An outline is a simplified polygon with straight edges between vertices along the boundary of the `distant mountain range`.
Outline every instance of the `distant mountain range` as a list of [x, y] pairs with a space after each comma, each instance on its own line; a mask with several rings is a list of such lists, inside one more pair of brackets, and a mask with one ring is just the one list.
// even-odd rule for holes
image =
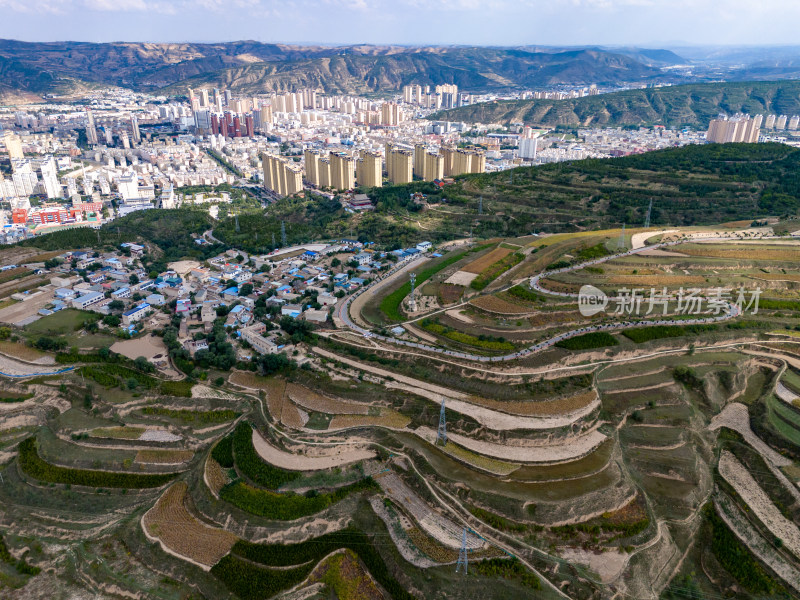
[[734, 82], [679, 85], [655, 88], [628, 90], [569, 100], [527, 100], [481, 103], [437, 113], [429, 118], [456, 121], [509, 124], [519, 122], [531, 125], [552, 126], [599, 125], [627, 125], [662, 124], [670, 127], [687, 125], [703, 128], [720, 113], [732, 114], [738, 112], [751, 113], [800, 114], [800, 81], [784, 80], [771, 82]]
[[660, 66], [682, 60], [670, 51], [629, 48], [614, 50], [598, 48], [564, 49], [532, 47], [503, 48], [481, 47], [417, 47], [357, 45], [340, 47], [283, 45], [246, 41], [214, 44], [96, 43], [71, 42], [33, 43], [0, 39], [0, 94], [37, 94], [69, 92], [92, 87], [114, 85], [141, 91], [162, 90], [166, 93], [185, 93], [186, 87], [226, 87], [239, 94], [290, 90], [306, 86], [318, 88], [330, 93], [379, 93], [399, 91], [407, 83], [432, 84], [455, 83], [465, 90], [482, 91], [565, 85], [615, 85], [666, 80]]

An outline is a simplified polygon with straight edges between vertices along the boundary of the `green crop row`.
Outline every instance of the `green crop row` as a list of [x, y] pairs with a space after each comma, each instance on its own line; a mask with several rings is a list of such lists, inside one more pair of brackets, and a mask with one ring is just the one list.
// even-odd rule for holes
[[38, 454], [34, 438], [28, 438], [19, 445], [19, 464], [23, 472], [38, 480], [54, 483], [88, 486], [88, 487], [137, 489], [159, 487], [174, 478], [175, 474], [143, 474], [112, 472], [76, 469], [53, 465], [43, 460]]
[[[268, 597], [280, 591], [273, 587], [265, 588], [251, 585], [249, 581], [240, 581], [250, 575], [257, 575], [245, 566], [252, 567], [259, 565], [271, 567], [283, 567], [308, 563], [308, 567], [278, 571], [267, 571], [262, 569], [262, 573], [291, 573], [290, 578], [300, 576], [300, 569], [311, 568], [321, 559], [337, 549], [346, 548], [357, 554], [372, 576], [389, 594], [393, 600], [413, 600], [414, 596], [407, 591], [404, 586], [393, 577], [367, 535], [353, 528], [348, 528], [343, 530], [303, 542], [294, 544], [257, 544], [241, 540], [235, 544], [229, 556], [236, 560], [223, 560], [212, 568], [212, 573], [221, 579], [235, 593], [245, 600]], [[259, 575], [259, 580], [269, 586], [269, 579]]]
[[249, 513], [277, 520], [294, 520], [309, 515], [317, 513], [343, 499], [351, 493], [368, 490], [377, 489], [377, 484], [369, 477], [329, 493], [318, 493], [314, 490], [304, 495], [292, 493], [280, 493], [254, 487], [241, 481], [233, 482], [222, 489], [219, 495], [222, 499]]
[[253, 482], [270, 490], [276, 490], [284, 484], [301, 477], [300, 473], [282, 469], [269, 464], [262, 460], [253, 447], [252, 440], [253, 428], [248, 422], [241, 422], [236, 427], [233, 438], [233, 450], [236, 466], [240, 473]]
[[554, 345], [570, 350], [584, 350], [610, 346], [614, 346], [619, 344], [618, 340], [612, 335], [606, 332], [593, 332], [559, 341]]
[[233, 420], [240, 414], [232, 410], [228, 409], [205, 411], [198, 411], [183, 409], [171, 409], [160, 407], [154, 407], [150, 406], [142, 409], [142, 414], [153, 416], [161, 416], [180, 420], [188, 422], [192, 422], [196, 421], [202, 424], [212, 424], [225, 422]]
[[510, 352], [514, 351], [515, 347], [513, 343], [500, 339], [496, 339], [484, 338], [465, 333], [433, 321], [424, 320], [421, 324], [424, 329], [431, 332], [445, 337], [459, 343], [476, 347], [491, 351], [504, 352]]

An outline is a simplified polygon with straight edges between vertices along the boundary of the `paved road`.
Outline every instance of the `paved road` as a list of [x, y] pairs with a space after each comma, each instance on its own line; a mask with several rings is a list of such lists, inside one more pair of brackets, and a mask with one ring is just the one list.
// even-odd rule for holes
[[[376, 334], [354, 323], [349, 314], [350, 303], [362, 294], [370, 292], [377, 282], [373, 283], [349, 297], [337, 307], [337, 316], [346, 327], [365, 337], [451, 357], [483, 362], [504, 362], [526, 357], [550, 348], [564, 340], [591, 332], [614, 330], [636, 327], [660, 325], [676, 325], [709, 324], [729, 320], [741, 315], [741, 308], [729, 302], [719, 314], [689, 319], [648, 319], [636, 321], [624, 320], [606, 324], [590, 325], [559, 334], [520, 351], [500, 356], [485, 356], [449, 350], [387, 336]], [[542, 280], [553, 275], [575, 271], [612, 260], [636, 254], [643, 251], [674, 246], [695, 240], [688, 239], [667, 242], [641, 247], [563, 268], [543, 272], [530, 278], [531, 288], [545, 294], [569, 298], [578, 298], [578, 293], [557, 292], [546, 289], [542, 286]], [[732, 238], [725, 236], [704, 238], [704, 240], [727, 240]], [[772, 239], [764, 237], [759, 239]]]

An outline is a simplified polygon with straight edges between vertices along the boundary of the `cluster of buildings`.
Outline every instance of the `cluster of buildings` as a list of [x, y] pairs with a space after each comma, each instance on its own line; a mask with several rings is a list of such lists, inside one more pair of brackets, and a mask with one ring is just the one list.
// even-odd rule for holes
[[39, 307], [30, 320], [68, 308], [74, 308], [119, 317], [103, 321], [104, 326], [131, 334], [162, 327], [175, 315], [180, 316], [179, 341], [192, 354], [209, 347], [203, 334], [209, 334], [217, 319], [224, 319], [224, 327], [231, 341], [242, 341], [237, 350], [240, 358], [252, 357], [252, 351], [263, 354], [281, 352], [281, 332], [273, 324], [283, 317], [306, 320], [324, 327], [337, 302], [395, 266], [431, 250], [429, 241], [414, 247], [387, 253], [373, 251], [370, 246], [353, 240], [343, 240], [331, 243], [311, 244], [276, 250], [267, 255], [253, 256], [238, 250], [229, 250], [201, 264], [188, 265], [180, 272], [170, 269], [150, 278], [140, 263], [146, 248], [132, 243], [123, 243], [116, 251], [99, 253], [90, 250], [67, 252], [57, 257], [61, 264], [49, 270], [50, 284], [33, 293], [20, 295], [19, 301], [30, 302], [37, 298]]
[[754, 143], [758, 142], [763, 115], [755, 115], [752, 119], [750, 115], [737, 114], [731, 117], [725, 116], [717, 119], [711, 120], [709, 126], [706, 136], [707, 141], [715, 143], [724, 143], [735, 142]]

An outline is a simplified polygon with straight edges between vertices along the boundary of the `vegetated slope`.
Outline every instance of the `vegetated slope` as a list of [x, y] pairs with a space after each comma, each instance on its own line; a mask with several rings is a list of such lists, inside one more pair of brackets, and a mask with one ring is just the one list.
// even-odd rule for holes
[[3, 90], [25, 90], [41, 93], [90, 84], [114, 85], [143, 90], [167, 88], [168, 92], [185, 93], [185, 86], [204, 86], [227, 87], [238, 93], [278, 91], [309, 87], [337, 93], [398, 91], [405, 83], [434, 84], [453, 83], [470, 90], [590, 83], [615, 85], [664, 78], [660, 70], [636, 59], [636, 52], [619, 53], [598, 49], [569, 50], [565, 51], [509, 48], [358, 46], [338, 47], [281, 45], [246, 41], [214, 44], [94, 43], [72, 42], [34, 43], [0, 39], [0, 72], [3, 76]]
[[689, 125], [704, 128], [720, 113], [771, 113], [792, 115], [800, 112], [800, 81], [747, 82], [691, 84], [654, 88], [629, 90], [567, 100], [522, 100], [481, 103], [437, 113], [429, 118], [436, 120], [442, 120], [491, 123], [506, 123], [521, 122], [531, 125], [554, 126], [561, 125], [578, 126], [661, 124], [672, 127]]

